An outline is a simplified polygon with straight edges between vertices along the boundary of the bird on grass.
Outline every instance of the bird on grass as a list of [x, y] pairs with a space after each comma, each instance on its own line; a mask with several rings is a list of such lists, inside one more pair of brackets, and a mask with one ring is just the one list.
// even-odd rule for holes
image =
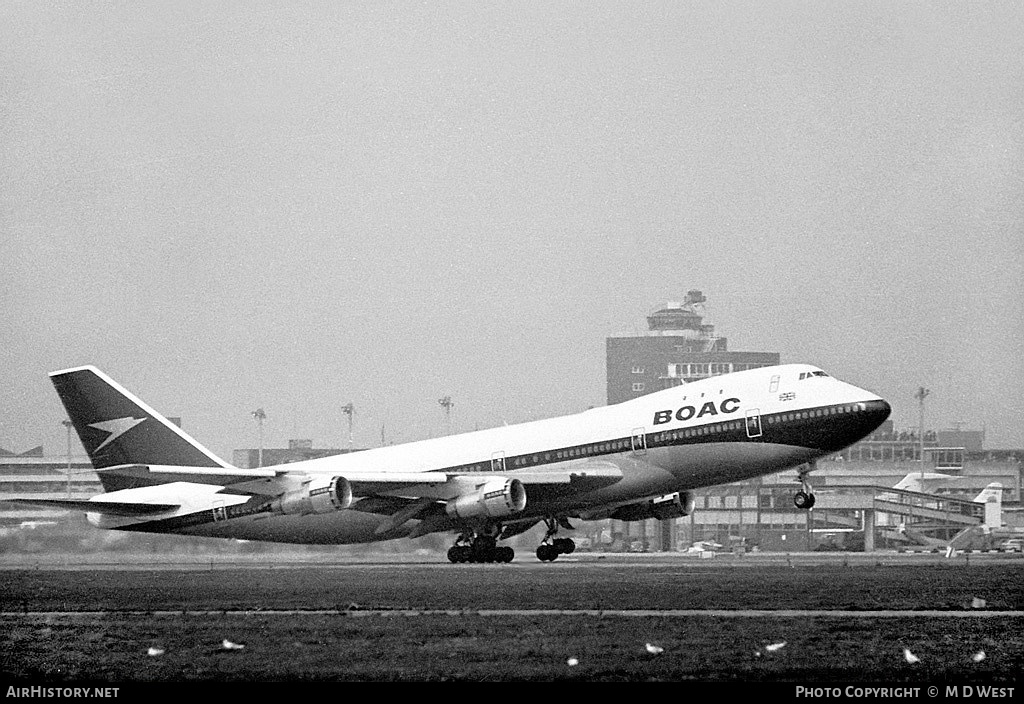
[[649, 642], [645, 644], [646, 651], [650, 654], [655, 655], [662, 653], [664, 650], [664, 648], [653, 644]]
[[908, 649], [904, 647], [904, 657], [908, 663], [912, 664], [920, 662], [920, 658], [915, 655]]
[[163, 655], [166, 650], [154, 647], [149, 647], [148, 652], [147, 650], [147, 655], [153, 657]]
[[765, 650], [768, 652], [774, 652], [781, 649], [786, 645], [786, 641], [774, 643], [765, 646]]
[[980, 662], [986, 658], [986, 654], [983, 650], [976, 653], [972, 656], [972, 661], [976, 663]]
[[570, 657], [567, 661], [567, 665], [571, 667], [575, 666], [579, 664], [579, 660], [575, 657]]
[[222, 642], [222, 650], [239, 650], [244, 649], [245, 645], [235, 643], [225, 638]]

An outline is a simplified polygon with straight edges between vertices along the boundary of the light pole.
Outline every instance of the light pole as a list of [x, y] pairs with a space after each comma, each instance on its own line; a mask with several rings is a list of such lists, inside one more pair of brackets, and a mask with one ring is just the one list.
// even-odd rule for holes
[[67, 498], [71, 499], [71, 434], [72, 422], [69, 420], [60, 421], [65, 427], [67, 431], [67, 465], [66, 474]]
[[353, 449], [353, 419], [355, 411], [354, 405], [351, 401], [342, 407], [342, 412], [348, 417], [349, 439], [349, 452], [351, 453]]
[[924, 400], [931, 392], [923, 387], [919, 387], [918, 391], [916, 392], [915, 396], [919, 401], [919, 437], [920, 457], [919, 457], [922, 479], [924, 474]]
[[263, 422], [266, 418], [266, 414], [262, 408], [259, 408], [252, 413], [253, 418], [257, 421], [259, 430], [259, 444], [258, 467], [262, 468], [263, 454]]
[[445, 396], [439, 400], [439, 404], [444, 408], [446, 420], [446, 434], [449, 435], [451, 434], [450, 418], [451, 410], [454, 404], [450, 396]]

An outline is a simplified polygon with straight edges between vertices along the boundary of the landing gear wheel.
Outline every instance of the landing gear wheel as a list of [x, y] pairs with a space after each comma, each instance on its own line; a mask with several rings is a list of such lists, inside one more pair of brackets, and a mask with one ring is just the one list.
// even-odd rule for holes
[[554, 561], [560, 553], [554, 545], [546, 544], [542, 544], [537, 548], [536, 553], [537, 557], [542, 561]]
[[506, 546], [495, 548], [495, 561], [501, 563], [510, 563], [514, 558], [514, 552], [513, 548]]
[[493, 536], [479, 535], [473, 539], [470, 548], [470, 561], [476, 563], [486, 563], [495, 561], [496, 544], [496, 540]]
[[471, 555], [471, 549], [469, 546], [457, 545], [450, 548], [447, 554], [450, 561], [454, 563], [464, 563], [470, 561]]
[[812, 508], [815, 504], [815, 497], [813, 493], [809, 493], [802, 491], [798, 491], [794, 497], [794, 503], [797, 508], [806, 510]]
[[573, 553], [576, 548], [575, 542], [569, 538], [560, 538], [554, 540], [552, 544], [559, 554], [565, 554], [567, 555]]
[[809, 474], [818, 468], [816, 462], [812, 461], [798, 468], [798, 476], [797, 480], [801, 485], [801, 490], [794, 495], [794, 503], [797, 508], [805, 510], [812, 508], [815, 504], [815, 499], [813, 491], [809, 481]]

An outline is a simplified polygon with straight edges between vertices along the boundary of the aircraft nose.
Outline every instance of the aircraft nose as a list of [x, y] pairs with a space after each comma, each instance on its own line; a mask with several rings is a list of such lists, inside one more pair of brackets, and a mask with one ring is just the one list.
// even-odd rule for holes
[[855, 443], [870, 435], [891, 415], [892, 407], [887, 401], [877, 398], [852, 404], [853, 413], [842, 414], [842, 422], [833, 422], [821, 427], [817, 433], [809, 429], [804, 431], [805, 445], [829, 452], [835, 452]]
[[892, 408], [890, 404], [886, 400], [881, 400], [879, 406], [879, 412], [883, 421], [887, 419], [891, 413]]
[[892, 410], [891, 405], [886, 401], [880, 398], [876, 400], [864, 403], [864, 435], [869, 434], [879, 427], [890, 415]]

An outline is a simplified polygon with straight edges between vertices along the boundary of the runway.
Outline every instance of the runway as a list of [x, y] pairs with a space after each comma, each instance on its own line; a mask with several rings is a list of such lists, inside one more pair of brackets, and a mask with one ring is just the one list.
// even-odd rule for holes
[[128, 617], [282, 616], [408, 617], [429, 616], [464, 617], [542, 617], [553, 616], [667, 618], [692, 618], [701, 617], [724, 618], [1001, 618], [1023, 618], [1024, 611], [950, 610], [917, 610], [759, 609], [533, 609], [355, 609], [348, 610], [259, 609], [242, 610], [180, 610], [130, 611], [116, 610], [94, 611], [0, 611], [0, 617], [50, 618], [103, 617], [113, 616]]
[[[697, 556], [674, 554], [576, 554], [545, 564], [523, 555], [511, 564], [451, 564], [440, 554], [352, 555], [291, 553], [266, 555], [102, 555], [20, 560], [0, 555], [0, 647], [10, 671], [33, 681], [439, 681], [657, 680], [848, 682], [1013, 681], [1024, 666], [1024, 591], [1021, 554], [965, 556], [823, 553]], [[224, 650], [223, 640], [244, 644], [243, 650]], [[653, 656], [646, 643], [662, 649]]]
[[840, 552], [713, 554], [709, 557], [675, 552], [640, 553], [579, 553], [559, 557], [555, 562], [542, 562], [522, 550], [510, 564], [452, 564], [443, 554], [426, 552], [389, 554], [341, 555], [296, 552], [242, 555], [173, 554], [169, 555], [96, 553], [76, 555], [38, 554], [0, 554], [0, 569], [65, 570], [171, 570], [175, 571], [244, 569], [249, 570], [297, 569], [380, 570], [406, 567], [419, 570], [488, 571], [500, 570], [553, 572], [581, 568], [605, 569], [609, 568], [662, 569], [676, 566], [691, 575], [700, 570], [718, 571], [724, 568], [754, 568], [768, 566], [808, 567], [825, 566], [965, 565], [1015, 564], [1024, 567], [1024, 554], [990, 552], [957, 554], [948, 558], [939, 553], [900, 553], [892, 552], [850, 553]]

